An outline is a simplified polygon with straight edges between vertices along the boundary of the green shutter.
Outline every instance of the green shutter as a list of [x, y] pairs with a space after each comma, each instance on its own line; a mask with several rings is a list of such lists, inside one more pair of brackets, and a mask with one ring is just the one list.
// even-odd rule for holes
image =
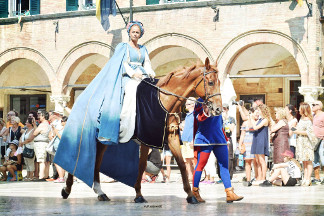
[[8, 16], [8, 0], [0, 0], [0, 18], [7, 18]]
[[30, 0], [30, 13], [31, 15], [35, 15], [40, 14], [40, 0]]
[[79, 5], [78, 4], [78, 0], [66, 0], [66, 10], [69, 11], [74, 11], [78, 10]]
[[146, 5], [148, 5], [159, 4], [159, 0], [146, 0]]

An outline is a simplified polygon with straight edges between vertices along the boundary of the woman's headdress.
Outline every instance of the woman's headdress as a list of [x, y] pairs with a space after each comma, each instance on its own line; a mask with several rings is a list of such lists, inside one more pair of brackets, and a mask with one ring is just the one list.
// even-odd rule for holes
[[127, 31], [129, 35], [130, 34], [130, 30], [133, 25], [137, 25], [139, 26], [141, 31], [140, 38], [142, 37], [144, 33], [144, 29], [143, 24], [139, 21], [132, 21], [128, 23], [126, 29], [127, 27]]

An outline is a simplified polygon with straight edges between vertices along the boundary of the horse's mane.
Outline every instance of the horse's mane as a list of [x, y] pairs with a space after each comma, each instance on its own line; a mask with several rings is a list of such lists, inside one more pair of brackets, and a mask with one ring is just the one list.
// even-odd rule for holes
[[169, 73], [165, 76], [160, 79], [157, 84], [157, 86], [161, 87], [162, 86], [167, 85], [173, 76], [182, 75], [181, 79], [183, 79], [188, 78], [192, 71], [194, 71], [199, 65], [197, 64], [187, 68], [184, 67], [177, 70], [173, 71]]

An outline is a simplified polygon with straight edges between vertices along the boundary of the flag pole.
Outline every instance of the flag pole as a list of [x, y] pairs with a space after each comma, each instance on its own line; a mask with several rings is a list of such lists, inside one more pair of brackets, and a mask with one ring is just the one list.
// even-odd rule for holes
[[127, 21], [124, 17], [118, 5], [116, 0], [115, 1], [115, 3], [118, 9], [118, 10], [122, 17], [124, 21], [126, 27], [127, 25]]
[[130, 21], [133, 21], [133, 0], [130, 0]]

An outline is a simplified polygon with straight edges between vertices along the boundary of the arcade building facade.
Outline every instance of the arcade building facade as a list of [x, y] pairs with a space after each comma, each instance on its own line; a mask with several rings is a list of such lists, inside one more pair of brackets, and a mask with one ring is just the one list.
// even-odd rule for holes
[[[222, 0], [216, 1], [156, 0], [134, 0], [132, 9], [134, 20], [139, 20], [144, 23], [145, 33], [139, 42], [147, 47], [153, 68], [158, 76], [162, 76], [176, 69], [203, 62], [207, 56], [213, 63], [217, 62], [221, 81], [230, 76], [238, 98], [247, 101], [261, 96], [269, 107], [282, 107], [289, 103], [298, 106], [301, 101], [311, 102], [318, 99], [323, 100], [323, 67], [322, 63], [323, 45], [322, 7], [323, 1], [319, 0], [307, 1], [313, 3], [309, 8], [305, 1], [302, 6], [298, 6], [296, 1], [258, 0]], [[95, 16], [95, 0], [59, 0], [55, 1], [45, 0], [0, 0], [0, 117], [4, 117], [9, 110], [18, 110], [23, 121], [29, 112], [40, 108], [64, 110], [65, 105], [71, 109], [77, 97], [109, 60], [117, 44], [129, 40], [121, 13], [109, 17], [111, 25], [106, 33]], [[130, 15], [129, 1], [117, 1], [123, 16], [127, 19]], [[31, 15], [23, 15], [28, 9]]]

